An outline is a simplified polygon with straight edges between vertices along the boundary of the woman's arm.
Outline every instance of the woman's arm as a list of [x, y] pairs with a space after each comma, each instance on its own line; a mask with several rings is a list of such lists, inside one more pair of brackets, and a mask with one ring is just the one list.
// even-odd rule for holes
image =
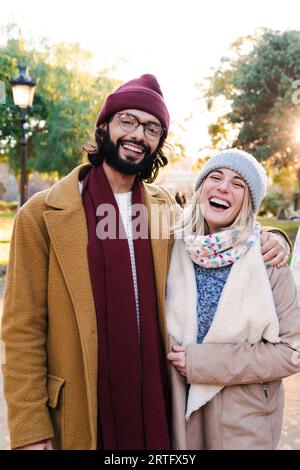
[[281, 343], [275, 344], [262, 341], [253, 345], [248, 343], [234, 344], [218, 344], [208, 343], [187, 345], [186, 350], [186, 375], [188, 383], [202, 383], [224, 385], [230, 385], [252, 383], [277, 380], [300, 371], [300, 308], [295, 283], [290, 269], [287, 267], [279, 269], [272, 269], [270, 279], [277, 313], [279, 318]]

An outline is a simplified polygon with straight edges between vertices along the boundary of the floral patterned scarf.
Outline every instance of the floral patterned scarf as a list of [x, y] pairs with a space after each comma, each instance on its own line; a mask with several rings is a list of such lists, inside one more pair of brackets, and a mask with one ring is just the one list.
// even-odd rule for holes
[[218, 232], [208, 235], [201, 236], [197, 235], [189, 235], [184, 238], [186, 249], [193, 262], [205, 268], [218, 268], [233, 264], [237, 260], [249, 250], [250, 248], [259, 237], [261, 232], [261, 225], [256, 221], [254, 221], [253, 227], [246, 240], [236, 245], [235, 244], [240, 232], [239, 230], [234, 228]]

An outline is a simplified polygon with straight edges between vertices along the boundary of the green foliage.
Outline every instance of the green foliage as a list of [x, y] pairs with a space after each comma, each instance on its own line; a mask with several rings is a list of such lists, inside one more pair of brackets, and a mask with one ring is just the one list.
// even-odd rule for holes
[[275, 216], [277, 215], [279, 208], [284, 206], [285, 204], [285, 200], [282, 194], [278, 192], [269, 192], [265, 197], [260, 207], [260, 211], [264, 211], [267, 213], [271, 213]]
[[238, 134], [233, 144], [253, 153], [259, 161], [271, 159], [272, 165], [281, 168], [298, 164], [299, 156], [299, 143], [296, 138], [295, 127], [300, 124], [300, 105], [292, 103], [292, 95], [295, 91], [292, 85], [300, 76], [300, 31], [277, 32], [264, 30], [262, 34], [254, 38], [240, 38], [232, 47], [230, 57], [223, 58], [221, 65], [210, 79], [210, 86], [206, 95], [208, 108], [212, 108], [214, 101], [221, 98], [225, 101], [230, 109], [213, 124], [210, 129], [213, 145], [218, 146], [219, 142], [223, 143], [226, 132], [226, 122], [238, 130]]
[[192, 168], [192, 169], [195, 173], [199, 173], [206, 162], [210, 159], [212, 155], [208, 154], [204, 156], [197, 159], [194, 164]]
[[[171, 129], [168, 134], [168, 138], [164, 145], [163, 151], [168, 160], [168, 164], [172, 166], [173, 165], [186, 158], [187, 157], [186, 153], [186, 149], [184, 145], [181, 141], [176, 131], [174, 132], [173, 133]], [[173, 123], [174, 128], [175, 127], [176, 123]], [[182, 127], [181, 130], [182, 132]]]
[[4, 150], [1, 144], [2, 139], [6, 141], [6, 146], [10, 146], [14, 136], [20, 137], [20, 126], [18, 125], [19, 115], [18, 111], [14, 105], [12, 96], [11, 87], [9, 83], [9, 78], [16, 75], [17, 71], [16, 60], [0, 50], [0, 80], [5, 84], [6, 102], [0, 105], [0, 156], [3, 159]]
[[33, 171], [49, 173], [54, 173], [61, 176], [66, 174], [82, 161], [82, 145], [92, 138], [97, 114], [106, 96], [119, 82], [106, 76], [106, 70], [93, 74], [91, 70], [91, 55], [80, 48], [78, 44], [61, 44], [50, 45], [47, 40], [40, 40], [38, 45], [24, 41], [19, 37], [15, 39], [16, 31], [9, 26], [5, 32], [2, 31], [2, 39], [6, 34], [6, 40], [0, 48], [0, 79], [5, 82], [7, 98], [5, 105], [0, 105], [0, 154], [3, 158], [7, 159], [12, 170], [18, 175], [19, 169], [20, 115], [13, 103], [11, 87], [7, 79], [14, 77], [18, 74], [17, 64], [26, 64], [30, 69], [30, 75], [38, 80], [33, 107], [28, 113], [26, 126], [27, 146], [27, 168], [29, 173]]
[[8, 201], [10, 202], [2, 201], [0, 199], [0, 216], [1, 214], [1, 213], [5, 213], [7, 216], [7, 213], [14, 212], [17, 210], [18, 206], [18, 201]]

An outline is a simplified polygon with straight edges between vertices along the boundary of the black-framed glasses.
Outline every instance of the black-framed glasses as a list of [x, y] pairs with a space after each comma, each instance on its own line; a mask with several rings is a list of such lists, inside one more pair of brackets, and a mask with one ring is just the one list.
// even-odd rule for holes
[[143, 126], [144, 134], [149, 140], [156, 140], [160, 138], [163, 134], [164, 130], [160, 124], [152, 121], [142, 122], [138, 119], [138, 117], [133, 114], [125, 112], [117, 113], [118, 123], [123, 130], [127, 132], [132, 132], [138, 128], [140, 124]]

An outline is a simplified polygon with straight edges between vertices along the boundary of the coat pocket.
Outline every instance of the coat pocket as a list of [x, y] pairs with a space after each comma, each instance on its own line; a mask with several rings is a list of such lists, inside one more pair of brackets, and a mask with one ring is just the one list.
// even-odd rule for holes
[[64, 387], [66, 380], [57, 376], [52, 375], [48, 375], [47, 383], [48, 399], [47, 405], [49, 409], [50, 414], [55, 436], [53, 440], [54, 448], [59, 449], [65, 448], [65, 444], [64, 440], [65, 436], [65, 424], [64, 420], [65, 410], [65, 392]]
[[59, 399], [60, 392], [62, 388], [66, 381], [65, 379], [52, 375], [48, 375], [47, 382], [48, 400], [47, 405], [51, 408], [57, 408]]
[[250, 407], [257, 410], [257, 412], [263, 413], [263, 414], [267, 412], [268, 408], [269, 398], [269, 391], [267, 383], [252, 383], [250, 384], [244, 384], [240, 386], [245, 399], [245, 406]]

